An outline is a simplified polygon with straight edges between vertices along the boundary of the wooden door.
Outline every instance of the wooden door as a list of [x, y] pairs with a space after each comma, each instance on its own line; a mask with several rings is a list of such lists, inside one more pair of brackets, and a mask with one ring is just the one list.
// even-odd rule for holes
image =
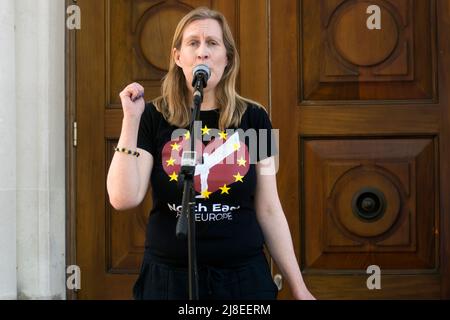
[[[449, 254], [450, 208], [450, 151], [450, 99], [450, 3], [445, 0], [430, 1], [410, 0], [298, 0], [278, 0], [270, 2], [271, 32], [271, 86], [272, 118], [275, 127], [280, 127], [280, 150], [279, 191], [294, 237], [295, 246], [307, 284], [318, 298], [340, 299], [405, 298], [450, 298]], [[379, 266], [381, 273], [381, 289], [369, 290], [367, 268], [372, 265]], [[373, 29], [379, 19], [381, 29]]]
[[[238, 44], [242, 66], [239, 81], [242, 94], [267, 105], [269, 100], [268, 61], [268, 40], [267, 1], [237, 0], [165, 0], [78, 0], [81, 11], [81, 28], [69, 48], [68, 60], [75, 54], [74, 64], [68, 63], [70, 75], [76, 74], [75, 85], [69, 84], [69, 95], [75, 93], [76, 119], [78, 133], [77, 146], [68, 153], [75, 157], [75, 204], [69, 215], [69, 263], [79, 265], [81, 269], [81, 288], [76, 296], [81, 299], [131, 299], [131, 290], [138, 273], [142, 257], [146, 222], [151, 203], [150, 190], [141, 207], [125, 212], [117, 212], [109, 204], [106, 189], [106, 176], [121, 129], [122, 111], [118, 94], [127, 84], [137, 81], [145, 87], [145, 99], [149, 100], [159, 95], [161, 80], [168, 67], [171, 41], [176, 26], [181, 17], [196, 6], [207, 6], [222, 12], [227, 18]], [[76, 221], [76, 227], [72, 226], [70, 221]]]

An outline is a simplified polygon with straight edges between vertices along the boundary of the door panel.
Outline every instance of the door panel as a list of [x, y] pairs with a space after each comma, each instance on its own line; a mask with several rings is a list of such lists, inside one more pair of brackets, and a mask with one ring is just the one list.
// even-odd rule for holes
[[[435, 84], [433, 76], [435, 75], [435, 22], [434, 1], [395, 0], [385, 1], [325, 1], [301, 1], [299, 9], [302, 21], [299, 25], [301, 51], [299, 57], [302, 73], [299, 73], [301, 102], [320, 100], [348, 101], [353, 100], [429, 100], [435, 98]], [[371, 30], [366, 25], [369, 16], [366, 12], [371, 5], [377, 5], [380, 9], [381, 29]]]
[[309, 270], [338, 270], [354, 269], [365, 270], [367, 266], [376, 264], [382, 269], [399, 269], [408, 274], [408, 269], [434, 270], [437, 265], [437, 255], [435, 243], [436, 206], [433, 200], [435, 196], [435, 142], [431, 139], [334, 139], [305, 140], [301, 151], [304, 156], [303, 184], [304, 192], [303, 198], [305, 222], [303, 234], [305, 239], [304, 267]]
[[[439, 166], [449, 161], [449, 152], [440, 150], [448, 141], [448, 133], [442, 129], [449, 126], [448, 114], [449, 70], [442, 53], [448, 51], [448, 36], [444, 31], [436, 37], [439, 24], [448, 24], [449, 14], [447, 1], [429, 1], [297, 0], [271, 1], [271, 47], [271, 80], [272, 121], [280, 130], [280, 169], [278, 175], [280, 196], [294, 236], [294, 244], [306, 282], [318, 298], [338, 299], [403, 298], [431, 298], [448, 297], [448, 247], [446, 243], [450, 227], [441, 223], [448, 220], [448, 200], [442, 198], [449, 190]], [[366, 281], [370, 275], [365, 271], [372, 264], [381, 268], [381, 290], [369, 290]], [[381, 29], [370, 29], [368, 23], [374, 13], [368, 8], [377, 5], [380, 15]], [[290, 296], [284, 291], [281, 298]], [[445, 10], [436, 10], [439, 4]]]

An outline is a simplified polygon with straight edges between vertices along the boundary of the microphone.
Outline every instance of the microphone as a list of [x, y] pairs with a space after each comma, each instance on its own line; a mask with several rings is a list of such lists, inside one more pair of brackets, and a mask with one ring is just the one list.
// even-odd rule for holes
[[203, 100], [203, 88], [207, 87], [207, 82], [211, 75], [211, 72], [208, 66], [203, 64], [198, 64], [200, 65], [195, 66], [193, 70], [193, 80], [192, 85], [195, 89], [194, 94], [194, 103], [198, 105], [200, 105]]
[[195, 66], [193, 70], [193, 79], [192, 86], [196, 88], [197, 86], [199, 81], [203, 82], [202, 83], [203, 88], [207, 87], [207, 82], [211, 75], [211, 72], [208, 66], [204, 64], [200, 64], [196, 66]]

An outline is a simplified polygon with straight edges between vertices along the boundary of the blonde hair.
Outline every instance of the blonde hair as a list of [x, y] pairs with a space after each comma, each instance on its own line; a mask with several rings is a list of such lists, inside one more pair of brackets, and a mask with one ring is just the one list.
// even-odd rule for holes
[[[235, 127], [239, 126], [242, 116], [246, 109], [248, 103], [252, 103], [262, 107], [254, 101], [242, 97], [235, 91], [236, 81], [239, 70], [240, 59], [236, 47], [231, 31], [225, 17], [221, 13], [205, 7], [200, 7], [188, 13], [179, 23], [175, 31], [172, 43], [172, 48], [181, 49], [182, 40], [184, 31], [189, 24], [198, 20], [213, 19], [217, 21], [221, 27], [223, 34], [223, 39], [228, 60], [228, 64], [225, 68], [223, 75], [216, 88], [216, 103], [220, 112], [219, 123], [219, 129], [222, 130], [231, 126]], [[177, 66], [172, 54], [168, 72], [163, 80], [161, 91], [162, 95], [154, 100], [153, 102], [158, 111], [162, 113], [165, 119], [172, 125], [182, 128], [188, 127], [191, 110], [192, 98], [186, 85], [186, 80], [181, 68]]]

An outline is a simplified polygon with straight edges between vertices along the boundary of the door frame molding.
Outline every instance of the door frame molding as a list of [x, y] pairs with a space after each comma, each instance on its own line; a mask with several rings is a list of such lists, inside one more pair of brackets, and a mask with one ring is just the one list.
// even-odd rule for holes
[[[74, 138], [76, 138], [74, 130], [74, 124], [76, 121], [76, 74], [77, 67], [76, 60], [76, 30], [70, 30], [66, 27], [65, 32], [65, 157], [66, 161], [65, 166], [66, 224], [65, 248], [66, 250], [66, 266], [77, 265], [76, 252], [76, 146], [74, 146]], [[77, 293], [73, 290], [69, 290], [66, 285], [66, 300], [77, 300]], [[71, 0], [65, 0], [65, 8], [75, 3]], [[65, 278], [67, 280], [67, 273]]]
[[[450, 189], [450, 181], [442, 177], [450, 177], [450, 147], [448, 147], [450, 140], [450, 129], [448, 125], [450, 124], [450, 94], [439, 96], [441, 112], [441, 120], [439, 134], [439, 150], [440, 156], [439, 177], [440, 189], [439, 187], [440, 215], [440, 226], [442, 234], [440, 237], [440, 255], [441, 261], [440, 265], [442, 278], [441, 299], [450, 299], [450, 201], [450, 197], [446, 196], [445, 191]], [[438, 62], [437, 71], [439, 79], [439, 88], [438, 92], [449, 92], [450, 86], [450, 36], [443, 30], [447, 30], [450, 26], [450, 4], [446, 1], [437, 1], [437, 12], [442, 14], [437, 14], [437, 36]]]

